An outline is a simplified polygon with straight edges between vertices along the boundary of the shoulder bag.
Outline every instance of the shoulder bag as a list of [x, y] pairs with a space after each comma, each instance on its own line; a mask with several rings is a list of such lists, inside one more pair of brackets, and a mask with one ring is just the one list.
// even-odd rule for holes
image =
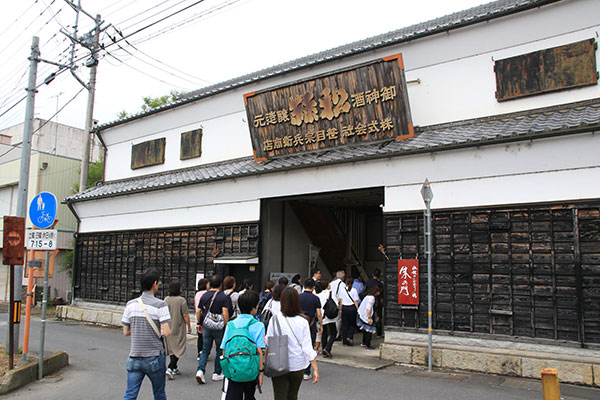
[[212, 298], [209, 306], [208, 306], [206, 314], [203, 320], [202, 327], [213, 330], [223, 330], [225, 325], [224, 322], [224, 318], [223, 314], [211, 313], [211, 309], [215, 299], [219, 292], [215, 290], [215, 293]]
[[275, 322], [275, 326], [273, 330], [273, 336], [267, 337], [268, 343], [266, 351], [266, 359], [264, 369], [264, 374], [269, 377], [275, 377], [283, 375], [290, 372], [289, 369], [288, 336], [282, 334], [278, 316], [278, 315], [272, 318]]

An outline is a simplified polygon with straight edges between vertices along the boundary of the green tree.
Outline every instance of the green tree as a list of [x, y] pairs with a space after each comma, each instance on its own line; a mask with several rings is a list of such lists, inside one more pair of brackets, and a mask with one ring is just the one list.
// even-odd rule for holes
[[147, 96], [143, 98], [143, 104], [141, 107], [143, 111], [147, 111], [159, 107], [177, 100], [181, 93], [177, 91], [173, 90], [167, 95], [157, 97], [153, 97]]

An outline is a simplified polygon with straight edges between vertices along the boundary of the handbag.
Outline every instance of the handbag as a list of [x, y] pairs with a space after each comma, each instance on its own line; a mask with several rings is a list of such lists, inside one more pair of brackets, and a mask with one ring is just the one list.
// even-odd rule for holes
[[290, 372], [289, 367], [288, 336], [282, 334], [278, 316], [275, 316], [271, 319], [275, 321], [275, 329], [273, 329], [274, 336], [268, 337], [268, 345], [266, 351], [266, 359], [264, 369], [264, 374], [269, 377], [275, 377], [283, 375]]
[[206, 315], [204, 318], [202, 326], [205, 328], [213, 330], [223, 330], [225, 325], [224, 324], [224, 316], [221, 314], [211, 313], [211, 309], [218, 292], [215, 292], [212, 298], [209, 306], [207, 309]]

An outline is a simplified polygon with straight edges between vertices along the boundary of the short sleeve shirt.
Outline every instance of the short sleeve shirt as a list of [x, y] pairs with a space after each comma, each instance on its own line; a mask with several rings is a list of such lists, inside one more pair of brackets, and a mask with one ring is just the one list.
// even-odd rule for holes
[[314, 318], [316, 315], [316, 310], [321, 308], [321, 304], [319, 299], [316, 295], [308, 291], [306, 291], [300, 294], [300, 302], [302, 311], [309, 317]]
[[[257, 348], [266, 348], [265, 337], [265, 327], [263, 323], [258, 321], [248, 326], [248, 331], [252, 339], [256, 344]], [[234, 323], [236, 327], [244, 326], [249, 320], [255, 318], [249, 314], [240, 314], [235, 320], [231, 322], [226, 326], [222, 342], [221, 343], [221, 349], [225, 350], [227, 342], [231, 339], [231, 331], [229, 328], [230, 323]]]
[[222, 314], [222, 309], [225, 308], [231, 309], [231, 301], [229, 297], [225, 293], [218, 291], [219, 292], [212, 291], [208, 291], [203, 294], [199, 301], [198, 308], [202, 309], [203, 315], [206, 316], [208, 307], [211, 303], [213, 296], [217, 293], [211, 308], [210, 311], [214, 314]]
[[[144, 313], [136, 298], [127, 302], [122, 319], [122, 325], [130, 327], [131, 331], [131, 342], [130, 357], [150, 357], [157, 356], [165, 352], [162, 340], [158, 337], [146, 318]], [[168, 306], [166, 302], [157, 298], [150, 292], [143, 292], [141, 298], [146, 310], [156, 327], [160, 330], [160, 325], [166, 323], [170, 323], [170, 315]]]

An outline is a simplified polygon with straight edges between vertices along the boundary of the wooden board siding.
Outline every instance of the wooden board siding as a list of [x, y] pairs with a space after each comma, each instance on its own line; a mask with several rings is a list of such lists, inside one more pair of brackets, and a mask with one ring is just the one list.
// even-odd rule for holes
[[557, 47], [542, 50], [501, 60], [495, 62], [494, 70], [496, 77], [496, 97], [499, 102], [538, 94], [598, 84], [598, 73], [596, 69], [596, 51], [597, 45], [594, 38]]
[[272, 88], [259, 92], [248, 93], [244, 96], [254, 154], [257, 161], [305, 151], [313, 151], [343, 145], [376, 141], [399, 140], [414, 137], [414, 131], [410, 114], [404, 69], [401, 54], [342, 70], [329, 73], [281, 87]]
[[188, 304], [192, 309], [195, 290], [195, 273], [214, 274], [213, 256], [215, 248], [219, 248], [219, 256], [243, 256], [256, 257], [258, 253], [258, 223], [240, 224], [241, 225], [211, 226], [162, 230], [135, 231], [79, 234], [77, 240], [75, 284], [75, 297], [86, 300], [122, 304], [140, 294], [141, 288], [139, 281], [142, 270], [149, 267], [157, 267], [161, 272], [162, 284], [157, 295], [163, 299], [167, 295], [168, 283], [176, 278], [182, 284], [182, 295], [188, 300]]
[[[562, 204], [562, 205], [434, 212], [432, 220], [433, 238], [433, 329], [442, 331], [523, 337], [594, 344], [600, 343], [600, 204]], [[386, 262], [386, 325], [407, 328], [427, 328], [427, 263], [423, 247], [423, 213], [385, 216], [385, 245], [390, 260]], [[420, 278], [420, 305], [415, 309], [397, 305], [397, 262], [399, 258], [419, 258], [422, 267]]]

